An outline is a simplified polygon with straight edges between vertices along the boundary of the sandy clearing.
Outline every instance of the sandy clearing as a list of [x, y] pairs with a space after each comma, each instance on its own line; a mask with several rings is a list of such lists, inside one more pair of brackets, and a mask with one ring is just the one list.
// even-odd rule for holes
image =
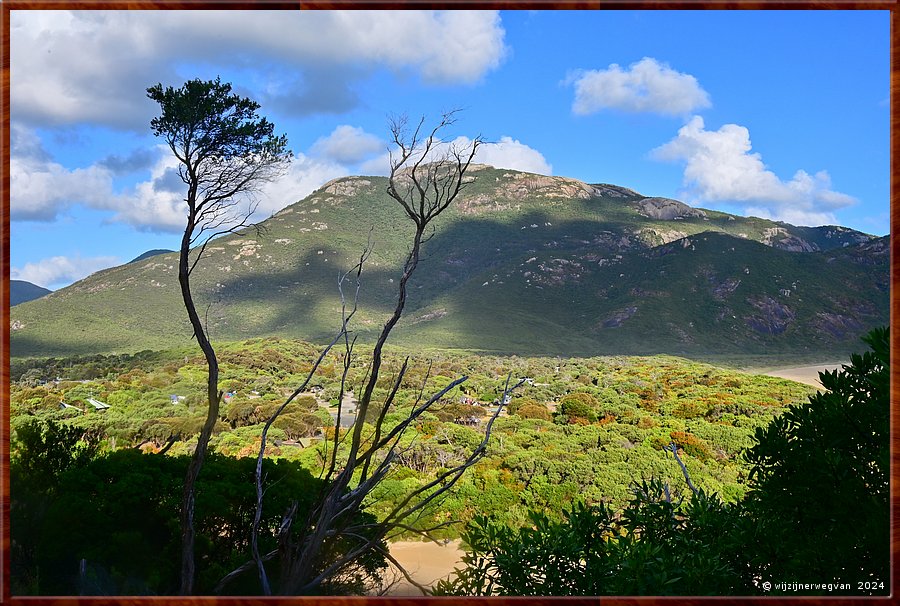
[[[402, 541], [390, 543], [389, 548], [391, 555], [398, 560], [418, 583], [430, 587], [437, 581], [450, 575], [455, 567], [462, 567], [461, 560], [463, 554], [459, 540], [454, 540], [445, 545], [419, 541]], [[389, 591], [387, 595], [398, 596], [422, 596], [421, 592], [407, 581], [403, 579]]]
[[825, 365], [817, 365], [775, 369], [763, 371], [760, 374], [788, 379], [816, 387], [821, 389], [821, 384], [818, 378], [818, 373], [826, 370], [830, 371], [841, 368], [842, 364], [827, 364]]

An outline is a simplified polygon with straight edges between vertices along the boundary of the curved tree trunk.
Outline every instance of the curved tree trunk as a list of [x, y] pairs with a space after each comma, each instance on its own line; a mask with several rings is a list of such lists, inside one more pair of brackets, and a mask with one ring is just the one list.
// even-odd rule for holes
[[187, 471], [182, 494], [181, 521], [182, 554], [180, 595], [191, 595], [194, 591], [195, 565], [194, 549], [195, 539], [194, 517], [196, 490], [195, 485], [204, 461], [212, 431], [218, 418], [221, 394], [218, 388], [218, 364], [216, 355], [197, 312], [190, 289], [190, 270], [189, 261], [190, 235], [193, 230], [193, 219], [189, 218], [188, 227], [182, 240], [179, 263], [179, 279], [183, 300], [196, 338], [208, 364], [207, 387], [208, 411]]

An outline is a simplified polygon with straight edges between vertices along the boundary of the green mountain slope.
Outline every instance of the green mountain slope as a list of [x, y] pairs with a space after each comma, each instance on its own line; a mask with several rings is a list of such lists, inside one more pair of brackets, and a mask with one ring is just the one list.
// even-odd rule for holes
[[[798, 228], [787, 224], [692, 208], [674, 200], [647, 198], [627, 188], [478, 166], [458, 203], [442, 217], [412, 283], [406, 314], [397, 329], [395, 342], [416, 347], [456, 348], [539, 355], [666, 352], [685, 355], [845, 353], [869, 327], [888, 322], [888, 257], [886, 241], [841, 227]], [[356, 328], [363, 338], [374, 336], [389, 314], [410, 232], [398, 206], [385, 195], [386, 178], [350, 177], [333, 181], [262, 223], [260, 231], [250, 230], [212, 242], [193, 276], [200, 310], [205, 308], [213, 339], [234, 340], [270, 334], [324, 341], [340, 323], [337, 276], [352, 265], [371, 237], [375, 248], [364, 275]], [[176, 254], [164, 254], [95, 274], [46, 298], [14, 308], [11, 344], [13, 356], [39, 356], [165, 348], [187, 344], [191, 336], [179, 298]]]

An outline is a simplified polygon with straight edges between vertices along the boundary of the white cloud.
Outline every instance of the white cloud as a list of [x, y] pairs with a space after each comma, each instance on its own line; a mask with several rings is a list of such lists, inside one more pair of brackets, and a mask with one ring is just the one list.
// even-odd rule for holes
[[818, 225], [837, 222], [832, 212], [858, 202], [854, 197], [832, 190], [830, 177], [825, 170], [812, 175], [799, 169], [789, 181], [784, 181], [765, 166], [759, 153], [753, 152], [748, 128], [734, 124], [726, 124], [716, 131], [705, 130], [703, 118], [695, 115], [679, 132], [675, 138], [651, 152], [652, 157], [661, 160], [684, 162], [684, 182], [690, 194], [699, 202], [738, 203], [743, 205], [747, 213], [788, 222], [810, 225]]
[[46, 288], [55, 289], [79, 280], [97, 271], [120, 264], [121, 262], [118, 258], [111, 256], [89, 257], [90, 258], [56, 256], [33, 263], [26, 263], [23, 268], [11, 268], [10, 273], [11, 279], [25, 280]]
[[[13, 126], [11, 136], [11, 203], [10, 220], [53, 221], [72, 207], [79, 205], [98, 210], [110, 211], [108, 221], [130, 225], [140, 231], [181, 232], [185, 226], [184, 185], [177, 173], [179, 162], [165, 145], [158, 145], [140, 155], [140, 163], [146, 162], [145, 155], [153, 160], [148, 179], [121, 191], [114, 189], [114, 174], [108, 158], [84, 168], [68, 169], [53, 160], [40, 144], [40, 140], [34, 132], [21, 126]], [[255, 220], [261, 219], [304, 197], [329, 180], [350, 174], [347, 166], [324, 157], [320, 158], [297, 154], [283, 176], [272, 182], [263, 184], [255, 198], [259, 202]], [[235, 210], [245, 209], [250, 198], [246, 198]]]
[[[489, 142], [481, 144], [476, 153], [473, 163], [488, 164], [497, 168], [503, 168], [547, 175], [552, 174], [552, 167], [539, 151], [508, 136], [502, 136], [499, 141], [495, 143]], [[389, 153], [385, 153], [362, 163], [361, 168], [363, 174], [380, 175], [388, 175], [390, 166]], [[472, 140], [464, 136], [459, 136], [449, 142], [443, 143], [435, 148], [434, 152], [436, 156], [445, 153], [449, 146], [454, 146], [458, 149], [465, 150], [471, 146]]]
[[[178, 162], [166, 147], [159, 146], [160, 158], [154, 167], [149, 180], [139, 183], [127, 197], [122, 197], [124, 203], [117, 206], [112, 221], [128, 224], [140, 230], [181, 232], [185, 228], [186, 214], [184, 199], [184, 187], [176, 173]], [[237, 199], [239, 203], [234, 207], [235, 216], [245, 214], [252, 199], [257, 205], [251, 220], [260, 221], [287, 206], [300, 200], [331, 179], [349, 174], [345, 166], [326, 159], [313, 158], [298, 152], [282, 176], [270, 182], [261, 184], [258, 192]]]
[[81, 203], [97, 208], [104, 208], [115, 204], [112, 188], [112, 172], [104, 166], [96, 165], [70, 170], [53, 161], [41, 144], [39, 137], [33, 131], [14, 124], [11, 129], [10, 184], [10, 220], [28, 220], [51, 221], [72, 204]]
[[108, 170], [95, 165], [88, 168], [69, 170], [54, 162], [32, 163], [12, 156], [10, 163], [11, 181], [10, 185], [11, 197], [10, 220], [29, 220], [50, 221], [56, 218], [58, 214], [70, 206], [79, 202], [94, 207], [104, 207], [111, 203], [114, 197], [111, 190], [111, 176]]
[[156, 147], [158, 158], [151, 170], [151, 180], [138, 183], [127, 195], [119, 198], [121, 202], [110, 209], [115, 211], [110, 221], [128, 224], [142, 231], [180, 232], [184, 230], [186, 223], [185, 190], [175, 188], [171, 178], [179, 163], [166, 146], [160, 145]]
[[165, 146], [157, 146], [155, 150], [157, 160], [151, 171], [151, 180], [139, 184], [129, 191], [117, 192], [114, 187], [114, 171], [101, 162], [83, 168], [69, 169], [54, 161], [44, 151], [34, 133], [20, 126], [13, 126], [10, 165], [10, 220], [52, 221], [73, 206], [80, 205], [94, 209], [112, 211], [111, 221], [129, 224], [141, 230], [154, 231], [180, 231], [184, 226], [183, 192], [175, 191], [163, 181], [170, 170], [177, 167], [177, 161]]
[[261, 220], [289, 205], [303, 199], [331, 179], [349, 175], [350, 173], [345, 166], [326, 160], [314, 158], [297, 153], [286, 174], [278, 180], [265, 185], [258, 199], [259, 203], [255, 220]]
[[571, 79], [575, 87], [575, 97], [572, 108], [574, 113], [582, 115], [595, 113], [604, 109], [612, 109], [630, 112], [643, 112], [670, 115], [682, 115], [711, 105], [708, 93], [701, 88], [694, 76], [676, 71], [652, 58], [646, 57], [624, 70], [617, 64], [611, 64], [606, 70], [591, 70], [578, 73]]
[[357, 163], [386, 148], [386, 144], [377, 136], [367, 133], [361, 128], [348, 125], [340, 125], [330, 134], [317, 140], [311, 148], [310, 153], [343, 163]]
[[[477, 151], [475, 161], [479, 163], [488, 164], [498, 168], [503, 168], [546, 175], [552, 175], [552, 167], [540, 152], [508, 136], [502, 136], [498, 143], [485, 143]], [[467, 144], [469, 140], [464, 137], [456, 140], [461, 144]]]
[[[11, 13], [11, 113], [14, 120], [44, 125], [86, 122], [122, 128], [145, 129], [155, 107], [145, 96], [145, 89], [156, 82], [175, 83], [179, 81], [176, 65], [188, 56], [197, 65], [214, 67], [221, 64], [265, 70], [251, 86], [288, 109], [296, 99], [296, 111], [329, 111], [328, 100], [345, 109], [358, 102], [351, 84], [380, 66], [402, 73], [414, 72], [433, 84], [474, 83], [500, 64], [507, 53], [499, 14], [494, 11], [16, 11]], [[285, 82], [284, 73], [293, 75]]]

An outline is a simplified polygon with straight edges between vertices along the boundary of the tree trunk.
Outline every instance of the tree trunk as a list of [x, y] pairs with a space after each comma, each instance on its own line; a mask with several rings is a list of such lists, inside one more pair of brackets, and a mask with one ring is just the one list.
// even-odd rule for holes
[[181, 516], [182, 556], [180, 595], [190, 595], [194, 593], [195, 561], [194, 552], [195, 536], [194, 515], [196, 490], [195, 485], [204, 461], [212, 431], [218, 418], [221, 393], [218, 389], [218, 365], [215, 352], [208, 338], [195, 307], [190, 288], [189, 252], [190, 248], [190, 238], [193, 231], [193, 220], [191, 216], [182, 241], [179, 264], [179, 279], [183, 300], [196, 338], [208, 364], [207, 396], [208, 400], [208, 414], [201, 431], [187, 471], [183, 490]]

